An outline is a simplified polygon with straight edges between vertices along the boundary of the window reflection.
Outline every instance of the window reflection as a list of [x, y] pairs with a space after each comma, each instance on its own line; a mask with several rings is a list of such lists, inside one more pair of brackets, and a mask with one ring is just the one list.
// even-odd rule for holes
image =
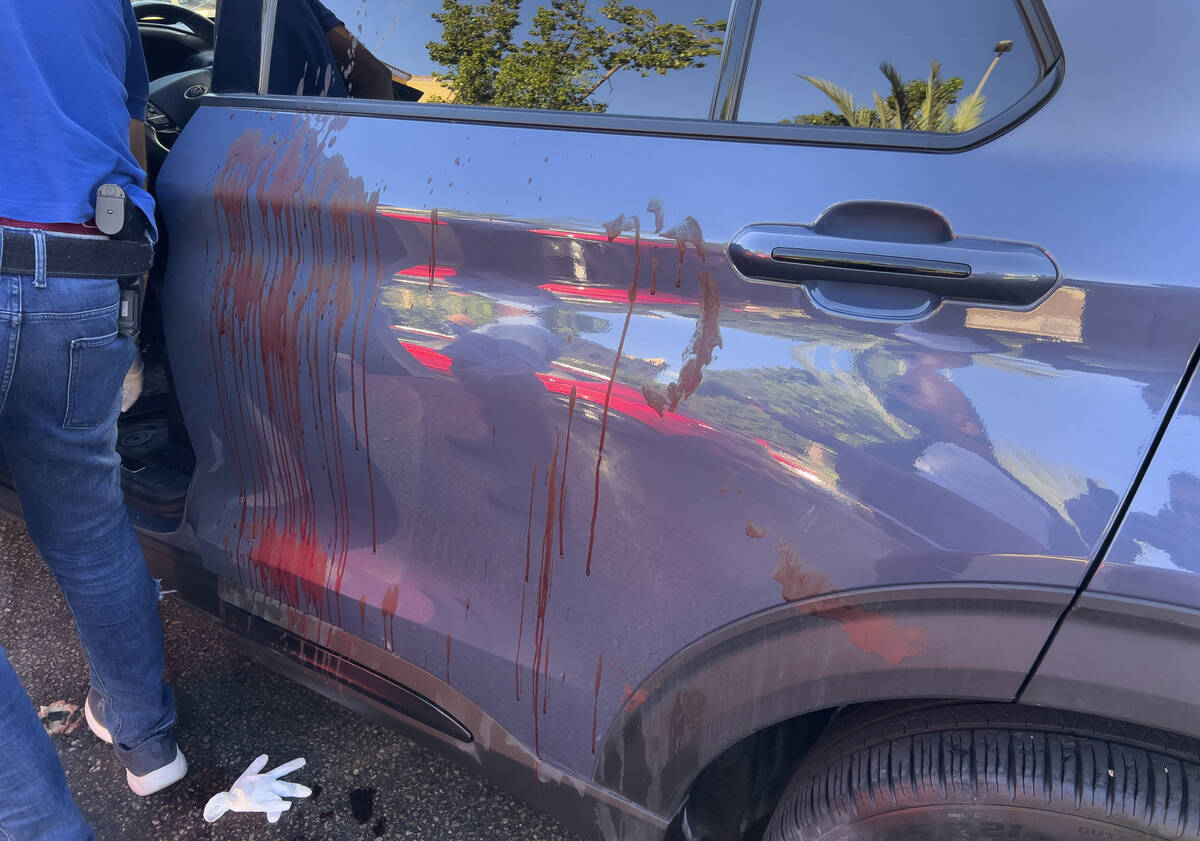
[[937, 132], [962, 132], [971, 130], [1014, 103], [1036, 83], [1038, 69], [1021, 20], [1012, 3], [993, 0], [912, 0], [887, 5], [850, 0], [836, 4], [767, 0], [757, 26], [739, 114], [741, 120], [829, 126]]
[[[472, 3], [455, 0], [325, 0], [329, 13], [341, 21], [353, 42], [335, 47], [339, 65], [346, 68], [351, 46], [357, 44], [356, 60], [376, 61], [390, 72], [394, 97], [428, 102], [702, 118], [708, 116], [723, 46], [728, 0], [643, 0], [626, 3], [615, 0], [548, 0], [539, 3], [505, 0]], [[322, 95], [324, 84], [308, 80], [297, 93]], [[347, 86], [351, 95], [369, 95], [366, 87]], [[342, 95], [335, 81], [326, 95]], [[317, 0], [292, 0], [314, 6]]]

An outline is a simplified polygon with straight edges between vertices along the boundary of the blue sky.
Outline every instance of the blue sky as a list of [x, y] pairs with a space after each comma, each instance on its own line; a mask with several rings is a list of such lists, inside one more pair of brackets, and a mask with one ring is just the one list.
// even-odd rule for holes
[[[760, 18], [742, 105], [742, 119], [772, 123], [801, 113], [820, 112], [831, 106], [826, 98], [796, 74], [824, 77], [848, 89], [868, 107], [874, 90], [884, 94], [886, 83], [878, 69], [879, 61], [890, 60], [906, 79], [927, 77], [931, 57], [943, 63], [943, 76], [961, 76], [968, 91], [973, 90], [991, 61], [995, 42], [1004, 39], [1015, 41], [1013, 50], [1003, 57], [987, 84], [988, 117], [1020, 97], [1036, 83], [1037, 68], [1020, 19], [1010, 0], [913, 0], [881, 4], [872, 0], [766, 0]], [[440, 26], [429, 14], [441, 8], [441, 0], [324, 0], [381, 59], [417, 75], [436, 70], [425, 44], [440, 37]], [[720, 60], [715, 56], [705, 66], [643, 78], [632, 72], [620, 72], [601, 91], [610, 113], [689, 117], [707, 117]], [[698, 17], [719, 20], [729, 17], [730, 0], [645, 0], [663, 21], [688, 22]], [[526, 20], [541, 3], [527, 0], [523, 8]], [[603, 0], [589, 0], [588, 6], [594, 10]]]

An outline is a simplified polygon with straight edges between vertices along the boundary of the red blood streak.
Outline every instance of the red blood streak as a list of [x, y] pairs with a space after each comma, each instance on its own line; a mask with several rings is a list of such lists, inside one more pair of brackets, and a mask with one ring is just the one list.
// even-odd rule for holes
[[567, 470], [573, 420], [577, 397], [577, 386], [573, 384], [570, 391], [568, 407], [569, 415], [560, 486], [558, 515], [559, 533], [559, 554], [561, 558], [565, 557], [564, 542], [564, 527], [566, 486]]
[[[553, 539], [557, 497], [559, 443], [557, 441], [551, 465], [546, 472], [547, 502], [541, 550], [542, 562], [538, 585], [536, 622], [535, 626], [534, 653], [531, 672], [534, 727], [535, 755], [540, 757], [540, 739], [538, 705], [542, 666], [548, 662], [547, 619], [547, 610], [550, 597], [553, 571]], [[548, 666], [546, 676], [548, 680]]]
[[525, 568], [522, 589], [522, 598], [518, 639], [514, 664], [516, 681], [516, 699], [520, 701], [520, 653], [522, 643], [527, 591], [529, 580], [531, 557], [532, 519], [537, 473], [537, 466], [534, 462], [531, 478], [531, 485], [527, 533]]
[[592, 733], [592, 753], [595, 754], [596, 750], [596, 743], [598, 719], [598, 701], [601, 683], [603, 667], [603, 653], [601, 653], [597, 661], [594, 690], [594, 707]]
[[[383, 277], [375, 226], [378, 192], [367, 194], [361, 179], [351, 177], [342, 157], [328, 152], [345, 120], [297, 117], [272, 138], [250, 130], [234, 141], [212, 185], [214, 216], [201, 220], [216, 274], [211, 303], [214, 330], [209, 344], [220, 417], [238, 484], [239, 524], [233, 555], [267, 586], [287, 581], [289, 564], [306, 566], [302, 609], [323, 616], [332, 601], [340, 622], [340, 591], [350, 547], [349, 469], [339, 423], [344, 414], [337, 388], [339, 348], [349, 347], [350, 416], [355, 452], [359, 449], [360, 412], [372, 511], [372, 542], [374, 546], [375, 516], [367, 425], [365, 357], [370, 310]], [[289, 541], [300, 546], [283, 552]], [[328, 484], [328, 497], [317, 485]]]
[[444, 373], [450, 373], [453, 363], [453, 358], [432, 349], [412, 343], [400, 342], [401, 346], [423, 365], [429, 369]]
[[637, 276], [628, 290], [629, 306], [615, 356], [605, 396], [595, 474], [594, 501], [591, 520], [585, 574], [589, 576], [594, 546], [596, 525], [598, 512], [601, 470], [610, 404], [619, 365], [637, 297]]
[[438, 224], [438, 211], [435, 207], [431, 212], [430, 219], [432, 223], [430, 231], [430, 247], [429, 278], [429, 289], [433, 289], [436, 272], [437, 263], [436, 256], [436, 231]]

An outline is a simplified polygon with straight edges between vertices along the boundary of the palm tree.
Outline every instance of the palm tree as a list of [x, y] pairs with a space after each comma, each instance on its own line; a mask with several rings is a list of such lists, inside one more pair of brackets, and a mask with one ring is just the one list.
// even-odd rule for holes
[[871, 127], [876, 124], [876, 112], [869, 108], [857, 108], [852, 95], [849, 91], [826, 80], [798, 74], [802, 78], [809, 82], [833, 101], [850, 126], [857, 127]]
[[964, 84], [961, 78], [942, 79], [940, 62], [931, 59], [929, 79], [905, 82], [894, 66], [887, 61], [880, 63], [880, 70], [889, 83], [890, 93], [885, 99], [873, 90], [874, 108], [859, 107], [850, 91], [827, 80], [806, 75], [797, 74], [827, 96], [835, 105], [839, 114], [848, 126], [939, 132], [964, 132], [974, 128], [983, 121], [986, 99], [982, 93], [986, 75], [973, 93], [958, 101], [958, 94]]

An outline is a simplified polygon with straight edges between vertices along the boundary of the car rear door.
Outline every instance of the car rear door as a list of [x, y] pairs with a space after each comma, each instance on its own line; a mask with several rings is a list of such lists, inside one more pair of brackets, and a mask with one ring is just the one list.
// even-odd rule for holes
[[[794, 668], [835, 686], [843, 668], [870, 675], [878, 697], [921, 692], [921, 681], [949, 673], [974, 697], [1012, 698], [1082, 576], [1136, 472], [1197, 341], [1198, 296], [1178, 246], [1190, 236], [1188, 182], [1178, 176], [1176, 135], [1154, 131], [1166, 109], [1157, 64], [1139, 53], [1152, 34], [1119, 4], [1022, 3], [794, 4], [783, 0], [705, 4], [645, 0], [657, 19], [701, 31], [694, 17], [720, 22], [721, 53], [642, 77], [628, 64], [570, 107], [607, 101], [607, 113], [479, 105], [437, 79], [423, 43], [458, 44], [431, 14], [467, 14], [457, 3], [374, 1], [332, 6], [378, 55], [447, 103], [370, 102], [233, 92], [209, 98], [180, 137], [158, 181], [172, 242], [165, 311], [175, 377], [198, 461], [187, 512], [208, 567], [230, 581], [343, 629], [421, 667], [486, 712], [544, 761], [587, 777], [611, 721], [648, 700], [639, 686], [672, 656], [716, 629], [791, 602], [845, 631]], [[893, 116], [879, 62], [893, 62], [901, 77], [955, 95], [927, 129], [914, 128], [922, 88]], [[711, 688], [705, 716], [738, 708], [721, 693], [776, 703], [780, 678], [748, 669], [743, 684]], [[648, 802], [675, 735], [647, 746], [639, 802]], [[938, 611], [919, 621], [906, 617], [904, 593], [941, 593]], [[516, 57], [539, 53], [528, 7], [513, 36]], [[978, 84], [988, 102], [973, 128], [961, 105]], [[596, 25], [617, 26], [589, 3]]]

